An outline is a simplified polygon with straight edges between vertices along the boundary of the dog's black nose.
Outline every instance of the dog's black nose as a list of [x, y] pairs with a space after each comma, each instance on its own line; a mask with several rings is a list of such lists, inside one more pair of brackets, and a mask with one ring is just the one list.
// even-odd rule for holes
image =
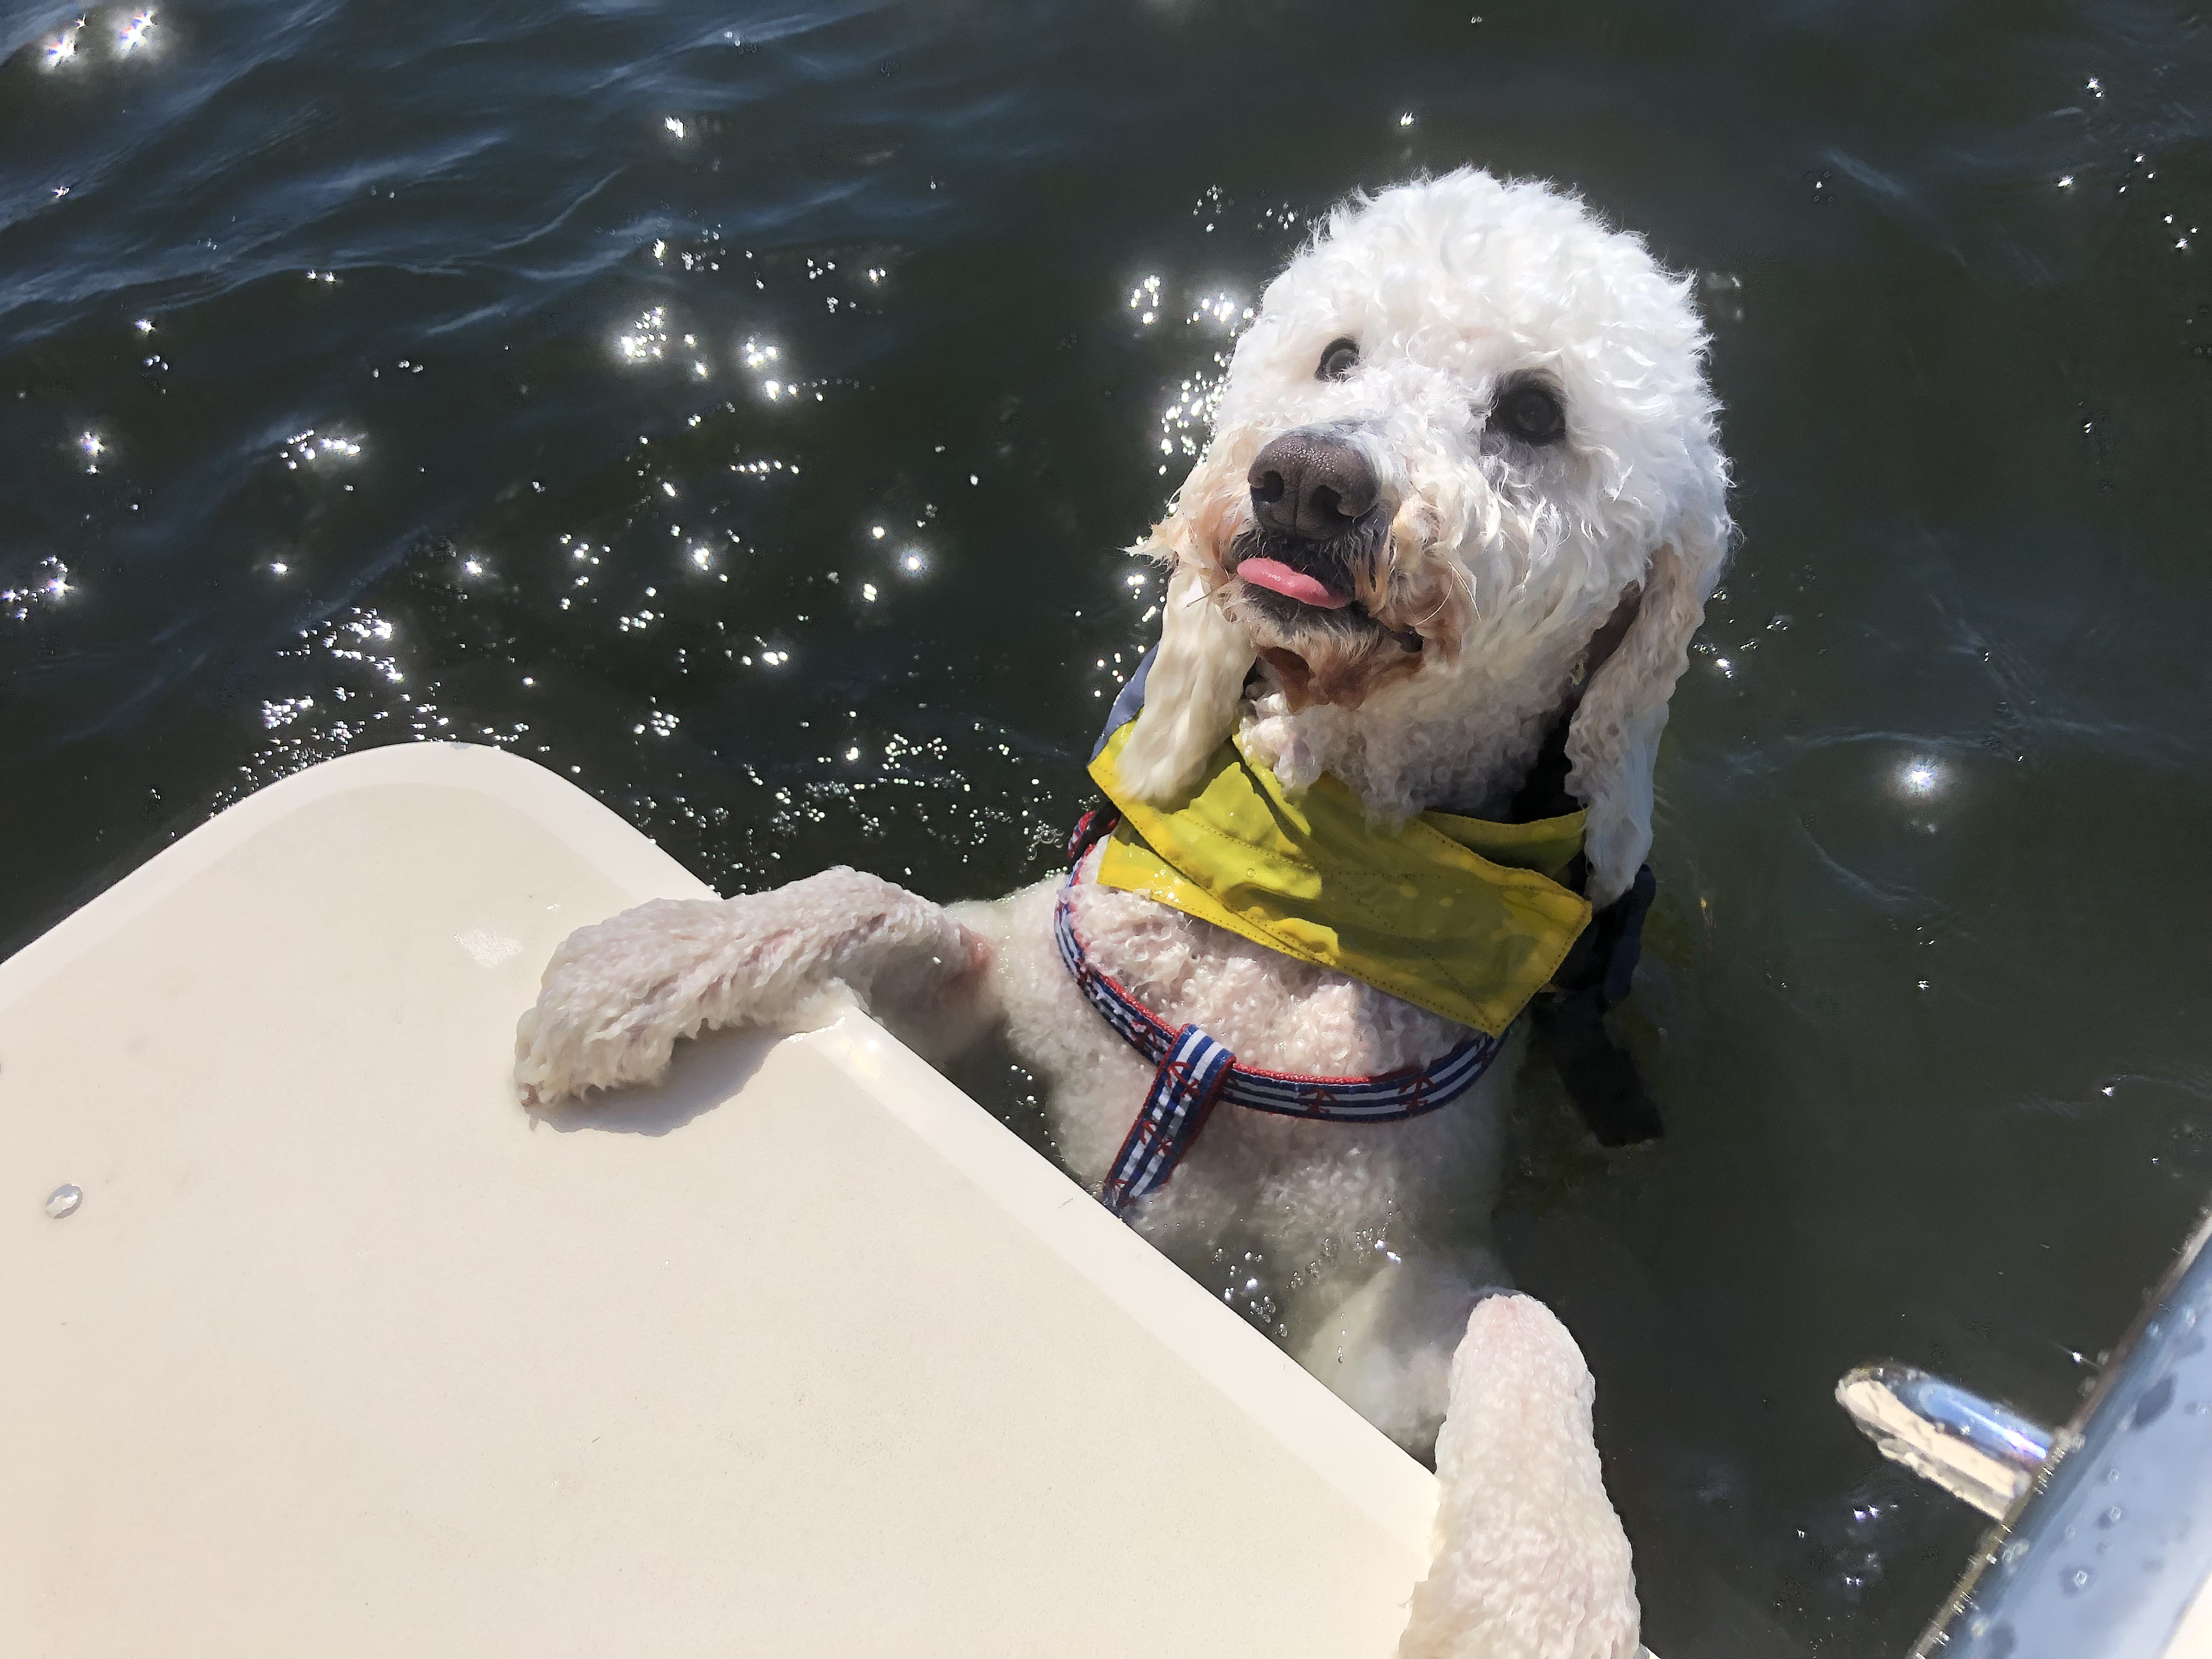
[[1325, 540], [1343, 533], [1374, 506], [1379, 491], [1373, 471], [1364, 454], [1344, 437], [1323, 429], [1304, 428], [1284, 434], [1263, 447], [1247, 473], [1255, 520], [1263, 527], [1310, 540]]

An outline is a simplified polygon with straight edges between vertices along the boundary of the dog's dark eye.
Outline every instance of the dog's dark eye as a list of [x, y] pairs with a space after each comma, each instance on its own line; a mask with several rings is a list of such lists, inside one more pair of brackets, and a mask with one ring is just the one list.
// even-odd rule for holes
[[1524, 442], [1536, 446], [1552, 445], [1565, 435], [1564, 411], [1555, 393], [1539, 383], [1525, 383], [1509, 388], [1500, 398], [1493, 416], [1495, 424]]
[[1340, 380], [1351, 373], [1358, 362], [1359, 350], [1358, 343], [1349, 338], [1339, 338], [1329, 344], [1322, 353], [1316, 372], [1316, 379], [1325, 380]]

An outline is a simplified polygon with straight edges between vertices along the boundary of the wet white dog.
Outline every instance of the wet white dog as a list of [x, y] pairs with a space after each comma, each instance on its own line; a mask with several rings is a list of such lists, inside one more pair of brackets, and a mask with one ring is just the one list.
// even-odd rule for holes
[[[1227, 372], [1211, 445], [1139, 552], [1169, 568], [1162, 638], [1121, 775], [1146, 800], [1179, 799], [1233, 731], [1293, 794], [1333, 774], [1389, 829], [1431, 807], [1501, 817], [1562, 725], [1570, 793], [1587, 809], [1585, 896], [1601, 908], [1627, 890], [1650, 846], [1655, 750], [1729, 538], [1725, 473], [1688, 285], [1567, 196], [1468, 170], [1346, 206], [1270, 287]], [[1591, 1382], [1571, 1338], [1537, 1304], [1479, 1291], [1505, 1281], [1486, 1239], [1507, 1062], [1449, 1106], [1402, 1122], [1358, 1127], [1219, 1109], [1168, 1184], [1132, 1212], [1133, 1224], [1194, 1266], [1231, 1242], [1295, 1266], [1306, 1300], [1279, 1328], [1316, 1374], [1403, 1443], [1436, 1448], [1444, 1503], [1436, 1568], [1416, 1597], [1408, 1651], [1582, 1659], [1632, 1653], [1638, 1622], [1626, 1542], [1604, 1494], [1590, 1431]], [[805, 1027], [856, 994], [892, 1028], [939, 1059], [995, 1025], [1048, 1090], [1051, 1132], [1071, 1170], [1097, 1187], [1120, 1151], [1154, 1071], [1092, 1010], [1055, 949], [1053, 881], [992, 903], [941, 908], [872, 877], [842, 869], [726, 903], [657, 902], [576, 933], [561, 948], [518, 1032], [518, 1085], [536, 1102], [661, 1078], [676, 1041], [708, 1026]], [[1434, 1060], [1468, 1036], [1467, 1027], [1125, 890], [1085, 883], [1072, 890], [1073, 917], [1092, 958], [1173, 1029], [1194, 1024], [1255, 1067], [1327, 1076], [1375, 1075]]]

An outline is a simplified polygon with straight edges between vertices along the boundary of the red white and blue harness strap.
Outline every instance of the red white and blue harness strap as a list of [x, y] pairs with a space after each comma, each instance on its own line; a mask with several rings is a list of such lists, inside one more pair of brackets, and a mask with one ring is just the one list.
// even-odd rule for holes
[[1056, 899], [1054, 932], [1063, 959], [1078, 985], [1106, 1022], [1157, 1070], [1143, 1104], [1102, 1188], [1103, 1200], [1117, 1215], [1165, 1184], [1218, 1101], [1279, 1115], [1336, 1122], [1377, 1123], [1401, 1121], [1437, 1109], [1465, 1092], [1488, 1068], [1502, 1042], [1479, 1030], [1433, 1062], [1377, 1076], [1342, 1078], [1269, 1072], [1237, 1064], [1233, 1053], [1194, 1024], [1173, 1030], [1088, 957], [1073, 924], [1071, 895], [1080, 877], [1082, 856], [1100, 832], [1088, 813], [1072, 840], [1074, 864]]

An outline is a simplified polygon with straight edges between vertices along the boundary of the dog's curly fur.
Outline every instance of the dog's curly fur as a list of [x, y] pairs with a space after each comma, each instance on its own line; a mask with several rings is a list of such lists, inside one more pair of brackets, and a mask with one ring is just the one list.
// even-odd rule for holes
[[[1341, 207], [1272, 286], [1232, 356], [1210, 446], [1149, 538], [1133, 550], [1170, 568], [1161, 642], [1121, 770], [1146, 799], [1176, 802], [1233, 730], [1296, 792], [1333, 773], [1387, 826], [1432, 806], [1496, 815], [1519, 790], [1547, 734], [1570, 709], [1568, 787], [1589, 809], [1587, 893], [1601, 906], [1625, 891], [1649, 848], [1656, 743], [1729, 539], [1727, 481], [1688, 285], [1573, 198], [1545, 185], [1468, 171], [1388, 190]], [[1505, 1278], [1486, 1239], [1508, 1058], [1460, 1101], [1410, 1122], [1362, 1128], [1221, 1110], [1135, 1224], [1188, 1261], [1232, 1237], [1255, 1242], [1330, 1299], [1296, 1315], [1308, 1367], [1409, 1447], [1436, 1446], [1446, 1492], [1437, 1568], [1417, 1600], [1407, 1651], [1595, 1657], [1633, 1651], [1637, 1614], [1626, 1542], [1604, 1499], [1589, 1434], [1589, 1380], [1571, 1339], [1532, 1304], [1477, 1295]], [[722, 904], [648, 905], [570, 939], [518, 1030], [518, 1085], [537, 1101], [660, 1077], [674, 1041], [706, 1025], [804, 1026], [842, 986], [939, 1058], [994, 1024], [1047, 1088], [1055, 1145], [1080, 1180], [1101, 1182], [1144, 1095], [1150, 1073], [1083, 1000], [1054, 951], [1050, 882], [996, 902], [940, 908], [884, 882], [842, 870]], [[1324, 1074], [1372, 1073], [1437, 1058], [1465, 1030], [1364, 985], [1271, 951], [1132, 894], [1083, 884], [1075, 918], [1094, 957], [1173, 1026], [1198, 1024], [1254, 1066]], [[1277, 603], [1236, 575], [1257, 535], [1247, 471], [1267, 442], [1295, 430], [1355, 447], [1374, 471], [1378, 501], [1340, 555], [1358, 605], [1333, 612]], [[1535, 383], [1565, 411], [1559, 441], [1532, 445], [1491, 417], [1502, 393]], [[1632, 614], [1622, 639], [1583, 684], [1583, 659], [1607, 620]], [[1351, 373], [1323, 380], [1316, 364], [1339, 340], [1358, 343]]]

